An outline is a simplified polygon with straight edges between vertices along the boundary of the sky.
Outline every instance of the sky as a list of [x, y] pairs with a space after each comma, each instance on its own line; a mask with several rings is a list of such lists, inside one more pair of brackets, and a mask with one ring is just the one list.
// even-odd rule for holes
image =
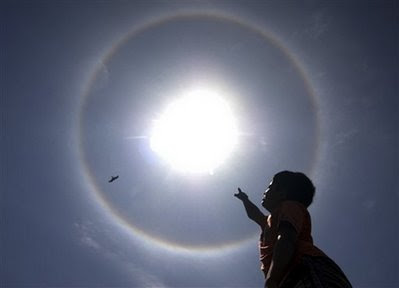
[[[1, 37], [1, 199], [0, 283], [2, 287], [263, 287], [257, 244], [260, 229], [246, 217], [243, 205], [232, 196], [240, 186], [257, 205], [274, 174], [282, 170], [303, 171], [316, 185], [316, 196], [310, 208], [314, 243], [340, 266], [355, 287], [399, 287], [398, 209], [399, 199], [398, 6], [393, 1], [3, 1], [0, 5]], [[215, 91], [227, 102], [237, 124], [237, 143], [229, 156], [209, 173], [179, 172], [150, 148], [151, 128], [168, 105], [197, 86]], [[116, 181], [107, 183], [112, 175], [120, 175]]]

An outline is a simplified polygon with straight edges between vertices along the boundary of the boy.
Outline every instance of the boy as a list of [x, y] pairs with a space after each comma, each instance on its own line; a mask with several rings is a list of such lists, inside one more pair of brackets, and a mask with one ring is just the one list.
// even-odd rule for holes
[[249, 218], [258, 224], [262, 231], [259, 244], [261, 268], [265, 276], [265, 287], [271, 288], [280, 287], [288, 288], [315, 287], [319, 288], [326, 287], [353, 287], [339, 267], [324, 253], [314, 245], [311, 233], [311, 219], [307, 207], [312, 203], [315, 191], [313, 184], [305, 174], [299, 172], [283, 171], [276, 174], [265, 192], [261, 203], [263, 207], [269, 211], [271, 215], [265, 216], [258, 207], [249, 200], [247, 195], [238, 188], [238, 193], [233, 195], [242, 201]]

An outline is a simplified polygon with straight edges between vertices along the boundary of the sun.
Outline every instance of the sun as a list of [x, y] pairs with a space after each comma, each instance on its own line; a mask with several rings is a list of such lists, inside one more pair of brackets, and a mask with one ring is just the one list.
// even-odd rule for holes
[[216, 93], [208, 90], [201, 89], [197, 89], [187, 93], [182, 97], [169, 104], [161, 116], [154, 121], [154, 126], [152, 130], [150, 141], [151, 149], [168, 162], [174, 169], [185, 172], [200, 173], [213, 173], [214, 169], [222, 164], [234, 149], [237, 143], [237, 134], [236, 123], [231, 110], [227, 102]]

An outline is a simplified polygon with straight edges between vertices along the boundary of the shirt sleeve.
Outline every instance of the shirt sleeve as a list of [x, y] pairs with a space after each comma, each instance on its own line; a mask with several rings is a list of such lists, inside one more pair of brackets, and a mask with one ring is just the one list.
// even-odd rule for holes
[[282, 203], [281, 209], [279, 215], [279, 223], [283, 222], [284, 221], [288, 222], [294, 227], [298, 234], [299, 234], [302, 228], [304, 220], [305, 214], [304, 207], [299, 203], [297, 203], [293, 201], [286, 201]]

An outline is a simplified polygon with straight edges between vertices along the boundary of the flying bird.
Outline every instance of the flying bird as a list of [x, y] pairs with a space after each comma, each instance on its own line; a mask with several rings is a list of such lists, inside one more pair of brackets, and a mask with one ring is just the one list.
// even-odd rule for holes
[[111, 178], [108, 182], [108, 183], [112, 183], [114, 181], [119, 178], [119, 175], [115, 176], [111, 176]]

